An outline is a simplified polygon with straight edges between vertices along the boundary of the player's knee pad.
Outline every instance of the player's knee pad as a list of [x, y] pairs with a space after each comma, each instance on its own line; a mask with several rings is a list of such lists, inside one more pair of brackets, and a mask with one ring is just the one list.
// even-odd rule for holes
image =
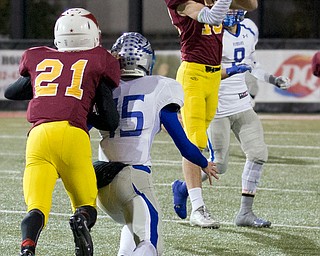
[[250, 194], [255, 194], [257, 186], [259, 183], [261, 177], [263, 166], [262, 164], [249, 161], [250, 160], [247, 160], [242, 174], [242, 190], [245, 191]]
[[262, 145], [252, 148], [248, 154], [247, 157], [249, 161], [261, 164], [265, 163], [268, 159], [268, 152], [266, 144]]
[[75, 214], [81, 214], [85, 216], [87, 220], [87, 225], [90, 230], [94, 225], [96, 221], [97, 217], [97, 211], [94, 207], [90, 206], [82, 206], [78, 208], [77, 208], [75, 212]]

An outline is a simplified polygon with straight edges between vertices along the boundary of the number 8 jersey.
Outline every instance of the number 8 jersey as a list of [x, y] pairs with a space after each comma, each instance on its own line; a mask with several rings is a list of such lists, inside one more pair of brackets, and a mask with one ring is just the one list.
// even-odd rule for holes
[[161, 128], [160, 117], [160, 112], [162, 108], [170, 104], [176, 104], [182, 108], [183, 102], [183, 93], [182, 86], [175, 80], [161, 76], [146, 76], [128, 81], [121, 81], [119, 87], [114, 90], [113, 97], [117, 104], [117, 108], [120, 115], [120, 122], [119, 126], [115, 132], [110, 132], [100, 131], [103, 138], [100, 143], [99, 154], [99, 160], [120, 161], [127, 164], [134, 165], [142, 165], [151, 166], [151, 160], [150, 153], [152, 143], [156, 134], [160, 132]]
[[[256, 67], [255, 47], [258, 41], [258, 30], [255, 24], [251, 20], [246, 18], [238, 25], [238, 29], [234, 35], [226, 29], [224, 30], [223, 41], [222, 68], [226, 69], [238, 64], [243, 63]], [[214, 118], [219, 118], [232, 115], [243, 111], [252, 108], [251, 103], [251, 98], [250, 98], [245, 80], [245, 73], [240, 73], [222, 80], [221, 81], [219, 92], [219, 100], [217, 112]]]
[[60, 52], [54, 49], [47, 47], [34, 47], [25, 51], [20, 62], [19, 71], [22, 76], [30, 76], [33, 89], [33, 98], [28, 105], [27, 116], [28, 121], [35, 126], [47, 122], [67, 120], [71, 125], [87, 131], [87, 119], [88, 113], [92, 111], [96, 90], [101, 80], [103, 80], [113, 87], [118, 85], [120, 78], [120, 67], [117, 59], [112, 56], [107, 50], [101, 47], [96, 47], [90, 50], [69, 52]]

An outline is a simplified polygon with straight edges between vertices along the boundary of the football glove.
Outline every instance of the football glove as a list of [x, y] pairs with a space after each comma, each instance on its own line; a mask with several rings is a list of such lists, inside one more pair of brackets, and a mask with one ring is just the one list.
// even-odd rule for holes
[[287, 90], [292, 84], [291, 85], [291, 81], [288, 77], [282, 76], [278, 76], [280, 77], [275, 77], [275, 85], [279, 88], [283, 90]]
[[229, 77], [236, 74], [243, 73], [247, 71], [251, 72], [252, 69], [250, 65], [244, 64], [238, 64], [240, 65], [235, 65], [229, 68], [226, 68], [226, 73]]

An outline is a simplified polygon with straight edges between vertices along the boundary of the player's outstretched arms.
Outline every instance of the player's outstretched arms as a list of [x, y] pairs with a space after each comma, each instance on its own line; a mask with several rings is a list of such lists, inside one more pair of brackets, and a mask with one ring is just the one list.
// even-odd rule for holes
[[233, 0], [231, 4], [230, 9], [241, 9], [247, 11], [252, 11], [256, 9], [257, 9], [258, 5], [258, 1], [256, 0]]
[[12, 100], [31, 100], [33, 97], [33, 92], [32, 88], [31, 81], [30, 77], [25, 77], [21, 76], [20, 78], [11, 84], [9, 86], [5, 91], [4, 94], [5, 98]]
[[197, 19], [200, 23], [203, 23], [215, 26], [219, 26], [222, 22], [224, 18], [230, 7], [232, 0], [218, 0], [211, 9], [207, 7], [203, 7], [198, 14]]
[[270, 83], [283, 90], [285, 90], [292, 86], [291, 81], [288, 77], [284, 76], [279, 76], [277, 77], [264, 70], [260, 68], [254, 68], [251, 73], [253, 76], [260, 80]]
[[208, 175], [210, 184], [212, 184], [212, 175], [215, 179], [219, 179], [217, 173], [217, 169], [214, 163], [208, 161], [202, 154], [198, 147], [191, 143], [187, 137], [178, 119], [177, 113], [177, 109], [176, 105], [172, 104], [165, 107], [161, 110], [160, 117], [161, 122], [179, 150], [182, 156], [192, 163], [201, 167]]
[[292, 83], [291, 85], [291, 81], [288, 77], [282, 76], [274, 77], [272, 74], [269, 79], [269, 82], [273, 84], [279, 88], [283, 90], [286, 90], [291, 87]]
[[214, 5], [214, 6], [210, 8], [200, 3], [193, 1], [188, 1], [184, 3], [179, 5], [177, 8], [177, 12], [182, 16], [188, 16], [193, 19], [199, 21], [200, 23], [211, 24], [209, 25], [219, 26], [222, 22], [226, 14], [229, 9], [232, 0], [218, 0]]

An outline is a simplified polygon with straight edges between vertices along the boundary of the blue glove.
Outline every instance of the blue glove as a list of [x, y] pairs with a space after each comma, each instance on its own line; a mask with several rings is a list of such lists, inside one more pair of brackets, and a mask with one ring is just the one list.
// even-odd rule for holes
[[251, 72], [252, 69], [251, 66], [250, 66], [246, 64], [238, 64], [240, 65], [235, 65], [229, 68], [226, 68], [226, 72], [229, 77], [235, 74], [242, 73], [246, 72], [247, 71]]

